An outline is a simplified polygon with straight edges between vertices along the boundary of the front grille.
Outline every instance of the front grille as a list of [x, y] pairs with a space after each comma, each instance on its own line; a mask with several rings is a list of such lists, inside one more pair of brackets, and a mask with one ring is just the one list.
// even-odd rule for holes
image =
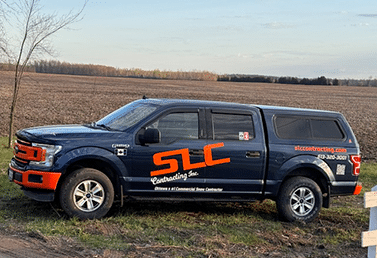
[[30, 163], [29, 162], [29, 161], [20, 160], [16, 158], [14, 160], [17, 166], [23, 168]]
[[19, 148], [19, 147], [24, 146], [30, 147], [33, 145], [29, 142], [23, 141], [24, 140], [17, 139], [16, 142], [14, 149], [14, 157], [15, 161], [18, 166], [23, 167], [29, 164], [30, 161], [22, 158], [18, 156], [20, 155], [17, 154], [23, 154], [27, 153]]
[[16, 142], [23, 145], [28, 146], [32, 146], [32, 143], [18, 139], [17, 138]]
[[21, 171], [25, 171], [26, 164], [17, 162], [15, 158], [12, 158], [9, 165], [10, 165], [11, 168], [14, 168]]

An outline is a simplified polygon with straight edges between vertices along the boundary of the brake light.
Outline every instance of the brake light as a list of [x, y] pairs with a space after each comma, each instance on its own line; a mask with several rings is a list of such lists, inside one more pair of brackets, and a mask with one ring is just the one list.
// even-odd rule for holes
[[361, 156], [359, 155], [350, 155], [350, 159], [353, 165], [353, 175], [358, 176], [360, 172], [361, 158]]

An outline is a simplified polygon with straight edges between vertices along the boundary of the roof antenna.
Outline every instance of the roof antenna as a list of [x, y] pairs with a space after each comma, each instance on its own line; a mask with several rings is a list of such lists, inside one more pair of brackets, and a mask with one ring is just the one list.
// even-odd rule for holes
[[145, 96], [147, 95], [143, 95], [142, 99], [149, 99]]

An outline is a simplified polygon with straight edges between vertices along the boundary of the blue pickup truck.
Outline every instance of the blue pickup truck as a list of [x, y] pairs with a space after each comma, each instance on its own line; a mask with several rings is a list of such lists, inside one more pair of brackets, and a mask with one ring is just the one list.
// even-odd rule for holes
[[305, 109], [193, 100], [155, 99], [144, 98], [128, 104], [96, 122], [83, 125], [48, 126], [24, 129], [16, 132], [17, 140], [14, 147], [14, 157], [9, 164], [8, 175], [10, 180], [22, 186], [25, 195], [35, 200], [46, 202], [57, 200], [68, 215], [84, 219], [100, 218], [106, 215], [115, 200], [120, 200], [122, 205], [124, 199], [237, 202], [270, 199], [275, 200], [280, 217], [285, 220], [309, 222], [316, 218], [322, 207], [329, 207], [331, 196], [359, 194], [362, 186], [357, 182], [361, 160], [358, 143], [344, 116], [335, 112]]

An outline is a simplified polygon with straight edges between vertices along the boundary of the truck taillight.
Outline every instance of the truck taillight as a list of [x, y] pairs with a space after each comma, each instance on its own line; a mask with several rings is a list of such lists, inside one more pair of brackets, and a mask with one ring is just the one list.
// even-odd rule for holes
[[359, 155], [350, 155], [350, 159], [353, 165], [353, 175], [358, 176], [360, 172], [361, 158], [361, 156]]

